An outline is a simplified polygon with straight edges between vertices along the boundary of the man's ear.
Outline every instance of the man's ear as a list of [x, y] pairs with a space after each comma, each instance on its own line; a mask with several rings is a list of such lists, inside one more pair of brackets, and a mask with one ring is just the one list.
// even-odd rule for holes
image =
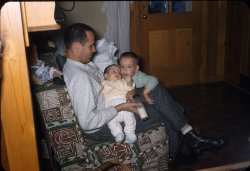
[[80, 45], [80, 43], [78, 42], [73, 42], [72, 45], [72, 49], [75, 51], [79, 51]]
[[71, 46], [72, 46], [73, 49], [75, 49], [77, 45], [77, 42], [73, 42]]

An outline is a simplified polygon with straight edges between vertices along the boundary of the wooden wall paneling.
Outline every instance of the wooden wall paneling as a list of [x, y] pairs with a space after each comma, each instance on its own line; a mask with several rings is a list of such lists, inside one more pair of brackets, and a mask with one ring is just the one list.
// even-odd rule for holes
[[39, 166], [37, 150], [36, 137], [34, 125], [33, 113], [30, 88], [28, 69], [27, 65], [22, 23], [20, 6], [20, 2], [8, 2], [1, 8], [1, 37], [4, 49], [3, 58], [3, 69], [1, 103], [1, 117], [8, 160], [9, 166], [9, 170], [14, 171], [39, 171]]
[[217, 55], [216, 53], [217, 59], [216, 76], [216, 80], [224, 80], [225, 61], [226, 41], [226, 26], [227, 8], [227, 2], [225, 1], [218, 1], [218, 6], [217, 10], [219, 11], [218, 15], [218, 19], [217, 36]]
[[232, 72], [232, 60], [234, 52], [233, 44], [235, 36], [235, 26], [233, 25], [235, 18], [234, 12], [235, 14], [234, 5], [234, 1], [230, 1], [229, 3], [228, 1], [227, 8], [228, 13], [227, 16], [227, 24], [226, 41], [226, 45], [225, 62], [225, 80], [232, 81], [233, 83]]
[[246, 33], [243, 33], [244, 28], [243, 27], [243, 23], [246, 22], [242, 17], [243, 17], [242, 12], [243, 11], [242, 4], [244, 2], [238, 1], [236, 2], [235, 3], [235, 9], [234, 7], [235, 13], [235, 20], [232, 21], [234, 22], [233, 24], [235, 28], [235, 32], [234, 36], [235, 36], [234, 42], [231, 43], [235, 46], [232, 47], [235, 48], [233, 56], [232, 71], [233, 78], [235, 78], [235, 82], [236, 84], [240, 84], [241, 63], [241, 61], [244, 49], [244, 45], [248, 43], [242, 41], [247, 39], [243, 38], [246, 37]]
[[208, 30], [207, 37], [207, 49], [206, 68], [205, 72], [206, 78], [207, 81], [216, 75], [216, 67], [217, 49], [217, 35], [218, 17], [217, 19], [218, 14], [217, 5], [218, 7], [218, 2], [216, 1], [209, 1], [207, 4], [208, 11], [207, 26], [208, 27], [207, 32]]
[[240, 54], [239, 54], [241, 47], [241, 37], [240, 35], [242, 30], [241, 29], [241, 24], [240, 26], [241, 21], [239, 20], [241, 16], [240, 15], [240, 10], [238, 4], [240, 3], [237, 1], [228, 1], [228, 5], [227, 10], [228, 10], [227, 23], [226, 47], [225, 64], [225, 78], [228, 82], [229, 81], [238, 85], [240, 84]]
[[206, 74], [205, 73], [206, 69], [207, 49], [207, 28], [208, 30], [207, 23], [208, 16], [207, 9], [208, 11], [207, 5], [207, 1], [203, 1], [201, 6], [202, 8], [201, 13], [202, 17], [201, 22], [201, 74], [200, 78], [201, 82], [205, 82], [206, 78]]
[[201, 42], [202, 48], [201, 46], [202, 62], [202, 82], [212, 82], [222, 80], [224, 79], [224, 71], [225, 51], [226, 29], [226, 1], [202, 1], [202, 29]]
[[239, 31], [239, 36], [237, 36], [240, 40], [240, 49], [239, 53], [240, 57], [240, 74], [247, 76], [250, 76], [249, 70], [250, 70], [249, 66], [250, 66], [249, 50], [250, 46], [250, 42], [249, 38], [250, 34], [250, 7], [248, 6], [247, 6], [246, 2], [240, 1], [238, 2], [239, 14], [240, 15], [239, 17], [237, 25], [238, 25], [239, 29], [241, 29], [241, 31]]
[[245, 76], [250, 77], [250, 51], [249, 53], [250, 47], [250, 12], [249, 5], [244, 1], [229, 1], [228, 4], [227, 30], [227, 40], [225, 66], [225, 79], [237, 85], [240, 85], [240, 79], [241, 75]]

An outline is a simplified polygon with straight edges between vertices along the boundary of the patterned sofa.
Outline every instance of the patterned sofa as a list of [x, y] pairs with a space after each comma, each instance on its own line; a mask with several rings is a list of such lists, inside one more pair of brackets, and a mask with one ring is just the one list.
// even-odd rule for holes
[[[140, 131], [141, 133], [137, 134], [138, 140], [133, 144], [110, 142], [100, 143], [91, 141], [84, 137], [84, 133], [82, 132], [75, 114], [65, 85], [56, 85], [51, 81], [42, 85], [33, 85], [32, 88], [35, 105], [38, 111], [40, 120], [39, 121], [45, 135], [45, 138], [53, 165], [53, 170], [71, 171], [94, 170], [126, 170], [127, 166], [131, 170], [138, 171], [142, 170], [149, 171], [163, 171], [168, 170], [168, 157], [169, 147], [168, 138], [163, 123], [160, 123], [144, 130]], [[56, 56], [52, 53], [47, 53], [45, 54], [40, 54], [39, 57], [47, 65], [59, 69], [61, 69], [65, 61], [65, 57], [58, 55]], [[109, 167], [111, 163], [116, 163], [116, 165]]]
[[[81, 130], [76, 117], [75, 116], [67, 90], [65, 85], [57, 85], [53, 83], [48, 83], [40, 86], [35, 86], [33, 90], [35, 98], [35, 102], [38, 106], [41, 120], [45, 131], [47, 147], [49, 147], [53, 161], [58, 166], [55, 170], [71, 171], [82, 170], [98, 170], [106, 162], [111, 161], [125, 164], [132, 170], [138, 171], [141, 170], [157, 170], [162, 171], [168, 170], [168, 136], [166, 135], [163, 122], [142, 131], [141, 133], [137, 134], [138, 138], [137, 142], [133, 144], [111, 142], [101, 143], [91, 141], [85, 138], [84, 134]], [[110, 170], [124, 170], [118, 165], [109, 169]]]

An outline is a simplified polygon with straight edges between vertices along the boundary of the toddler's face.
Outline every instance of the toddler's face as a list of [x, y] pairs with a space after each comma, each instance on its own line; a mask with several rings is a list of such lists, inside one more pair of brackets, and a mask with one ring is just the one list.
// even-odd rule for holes
[[131, 57], [127, 57], [123, 58], [120, 58], [122, 59], [118, 62], [120, 62], [121, 72], [122, 77], [126, 78], [127, 77], [131, 77], [131, 79], [134, 75], [139, 69], [139, 68], [138, 64], [137, 64], [135, 59]]
[[105, 79], [111, 81], [120, 80], [121, 79], [121, 75], [120, 68], [119, 66], [113, 66], [107, 71], [109, 72], [105, 73]]

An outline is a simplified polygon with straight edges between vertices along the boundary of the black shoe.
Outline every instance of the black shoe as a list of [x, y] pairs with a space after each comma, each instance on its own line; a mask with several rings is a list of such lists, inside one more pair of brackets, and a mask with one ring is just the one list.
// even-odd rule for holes
[[185, 136], [185, 141], [187, 148], [191, 154], [196, 155], [198, 155], [202, 153], [203, 151], [214, 150], [218, 149], [224, 146], [225, 144], [225, 139], [220, 137], [221, 138], [210, 138], [197, 132], [193, 130], [190, 130]]

